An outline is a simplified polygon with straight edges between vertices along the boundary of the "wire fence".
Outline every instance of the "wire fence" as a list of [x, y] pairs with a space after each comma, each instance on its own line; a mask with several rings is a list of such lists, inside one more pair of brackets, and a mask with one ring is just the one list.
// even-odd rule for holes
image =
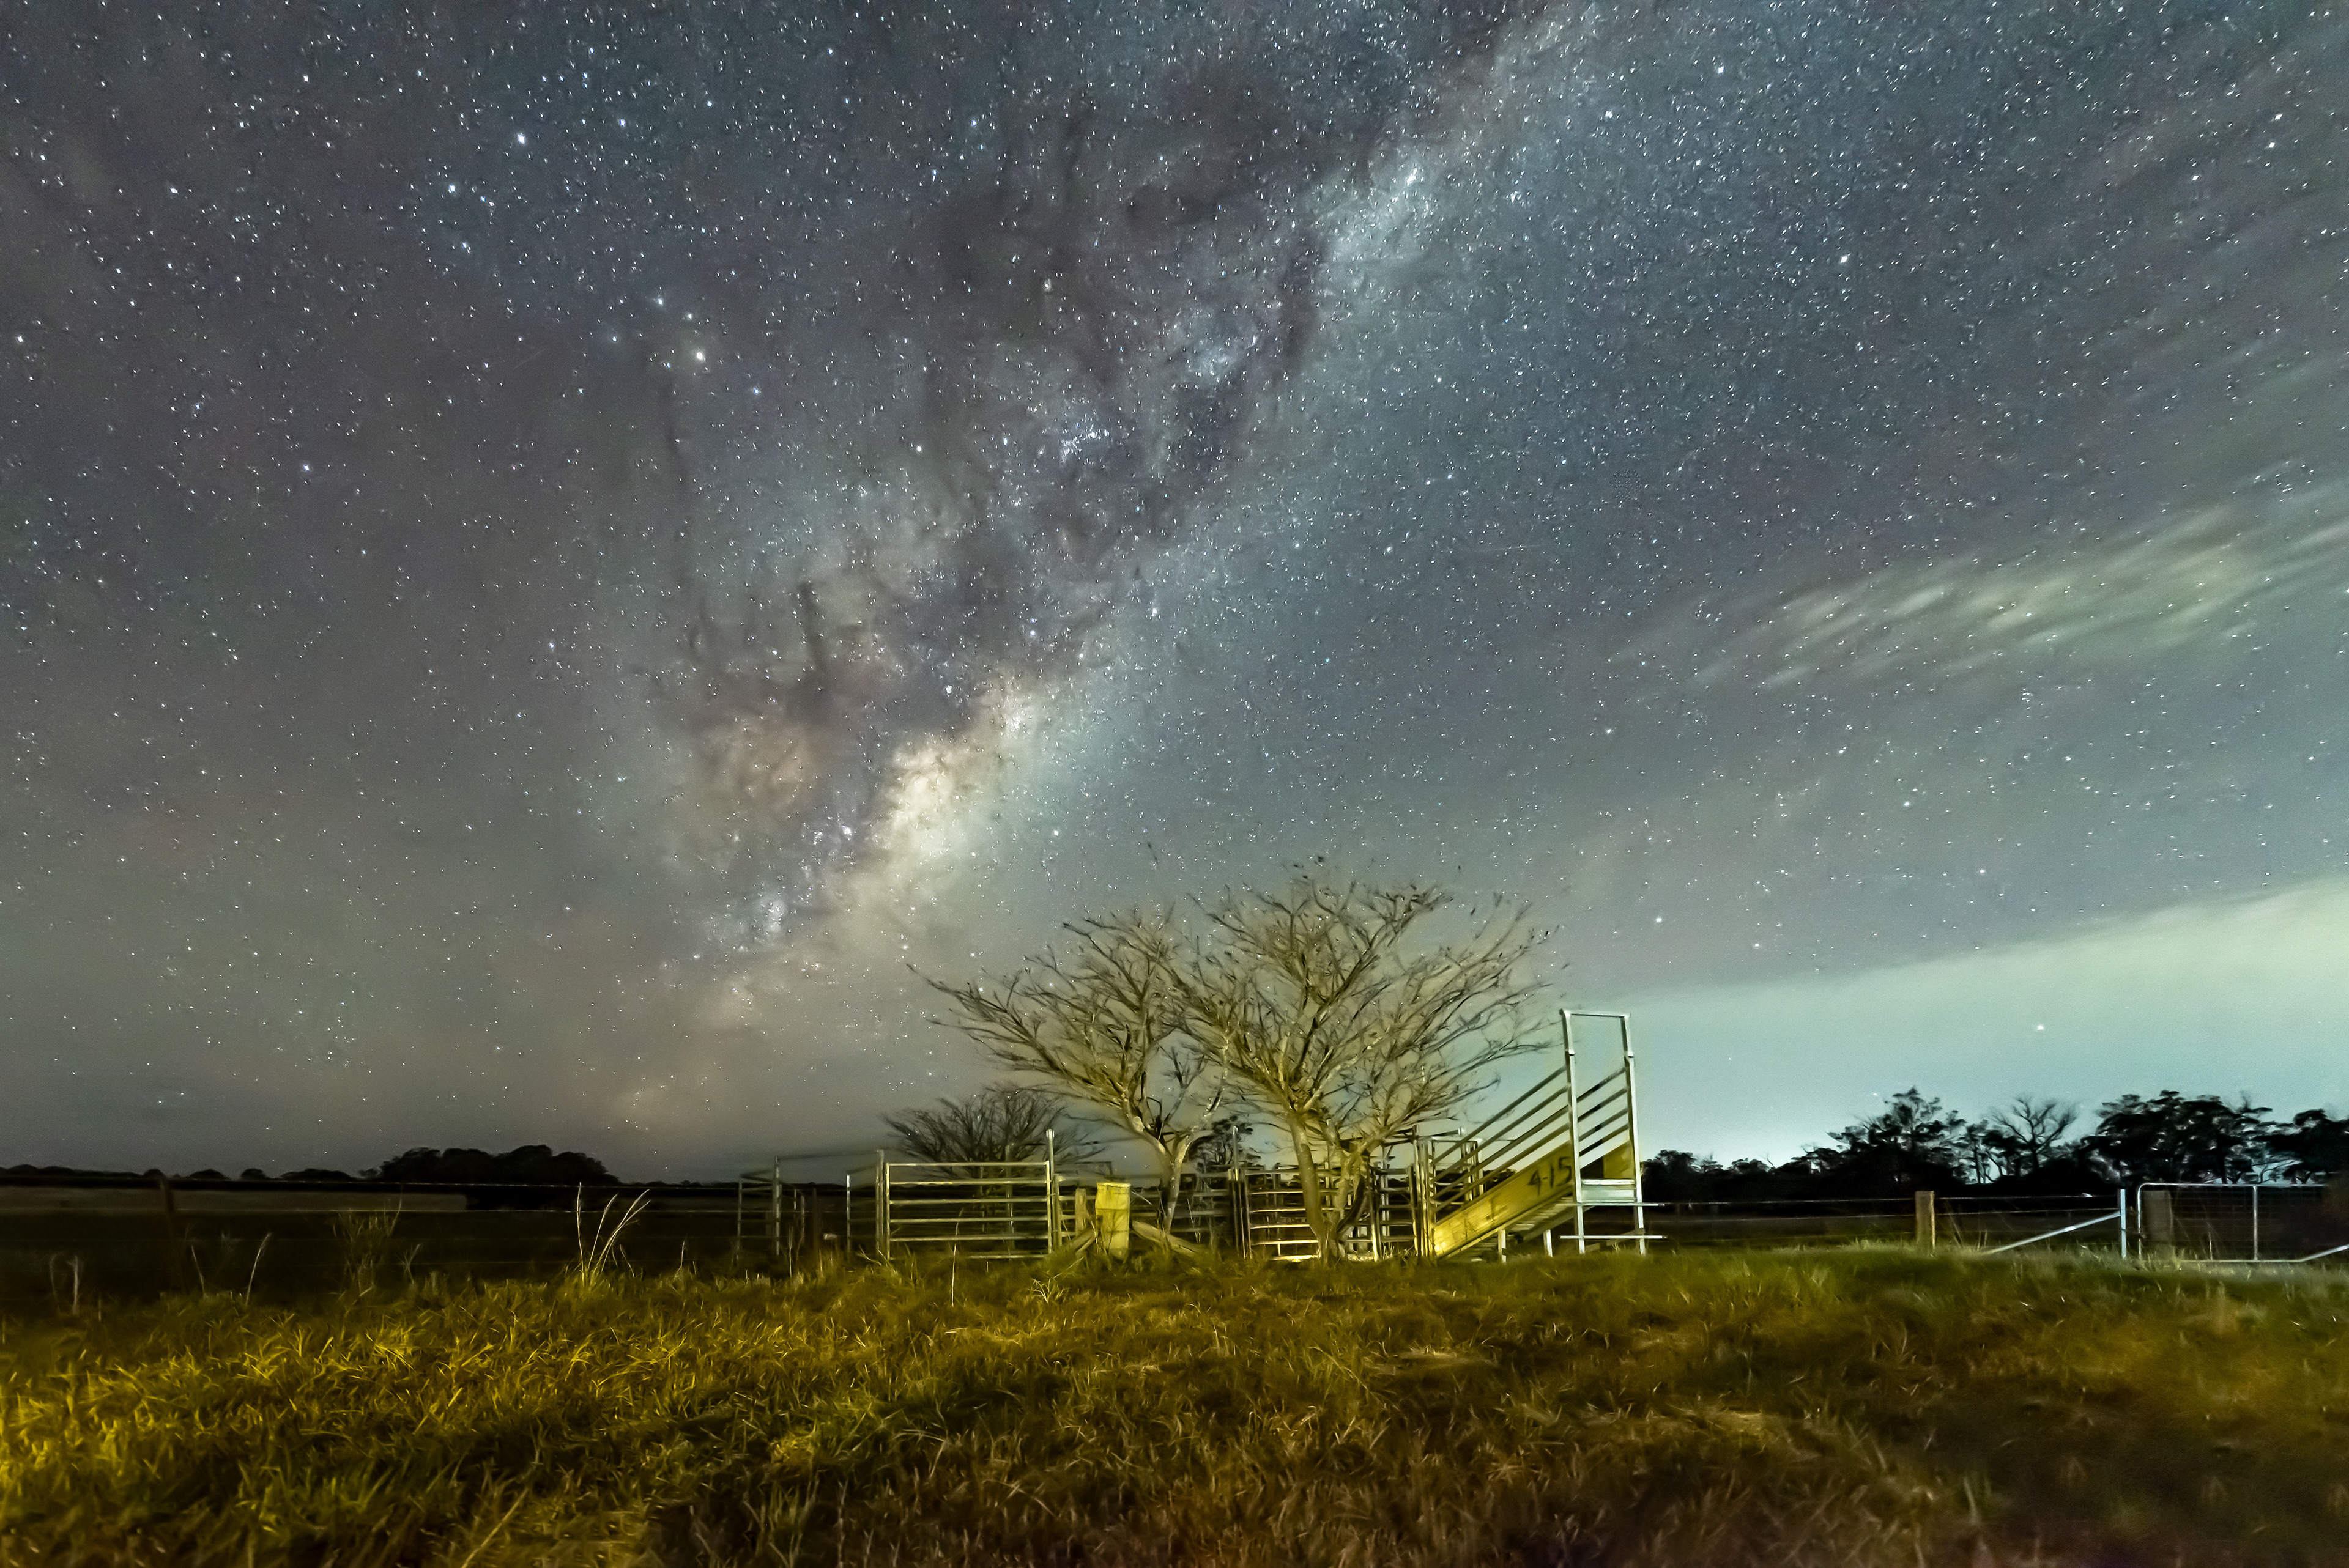
[[[1049, 1190], [1037, 1171], [922, 1168], [888, 1162], [890, 1231], [879, 1229], [884, 1196], [872, 1170], [834, 1181], [588, 1187], [316, 1186], [0, 1180], [0, 1302], [17, 1307], [81, 1296], [145, 1297], [168, 1290], [230, 1290], [264, 1297], [430, 1281], [545, 1278], [576, 1266], [606, 1224], [638, 1193], [647, 1202], [614, 1246], [612, 1263], [633, 1271], [789, 1275], [883, 1256], [950, 1251], [968, 1258], [1040, 1256], [1077, 1233], [1089, 1195], [1107, 1171], [1055, 1170]], [[1915, 1196], [1648, 1203], [1646, 1233], [1666, 1250], [1797, 1249], [1918, 1241], [1981, 1252], [2087, 1251], [2194, 1264], [2349, 1267], [2349, 1187], [2209, 1184], [2051, 1195], [1940, 1194], [1922, 1206]], [[1154, 1180], [1132, 1183], [1133, 1220], [1199, 1249], [1301, 1260], [1317, 1251], [1296, 1171], [1248, 1168], [1187, 1172], [1171, 1205]], [[1345, 1254], [1361, 1259], [1413, 1256], [1423, 1220], [1405, 1171], [1383, 1171], [1340, 1240]], [[1521, 1234], [1478, 1255], [1514, 1256], [1543, 1238]]]

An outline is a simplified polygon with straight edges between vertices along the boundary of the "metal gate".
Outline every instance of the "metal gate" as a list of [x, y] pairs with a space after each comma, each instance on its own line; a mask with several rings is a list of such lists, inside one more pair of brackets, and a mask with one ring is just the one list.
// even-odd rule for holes
[[1294, 1168], [1251, 1170], [1241, 1174], [1237, 1184], [1241, 1237], [1245, 1250], [1253, 1255], [1288, 1261], [1307, 1261], [1319, 1255], [1319, 1244], [1306, 1219], [1306, 1203], [1301, 1173]]
[[1052, 1251], [1064, 1234], [1064, 1202], [1053, 1161], [937, 1163], [889, 1161], [876, 1159], [874, 1184], [873, 1233], [876, 1254], [885, 1260], [899, 1254], [949, 1252], [971, 1259], [1035, 1257]]
[[[1294, 1166], [1245, 1171], [1235, 1182], [1239, 1212], [1239, 1232], [1246, 1251], [1257, 1256], [1288, 1261], [1305, 1261], [1319, 1256], [1319, 1247], [1307, 1219], [1301, 1174]], [[1373, 1168], [1368, 1174], [1359, 1214], [1338, 1232], [1340, 1253], [1350, 1258], [1380, 1258], [1412, 1255], [1418, 1250], [1415, 1177], [1412, 1169]], [[1327, 1194], [1324, 1202], [1335, 1202], [1335, 1194]]]
[[2337, 1212], [2328, 1202], [2328, 1189], [2316, 1185], [2245, 1182], [2147, 1183], [2137, 1188], [2137, 1232], [2141, 1251], [2151, 1257], [2257, 1264], [2307, 1263], [2349, 1257], [2349, 1213]]

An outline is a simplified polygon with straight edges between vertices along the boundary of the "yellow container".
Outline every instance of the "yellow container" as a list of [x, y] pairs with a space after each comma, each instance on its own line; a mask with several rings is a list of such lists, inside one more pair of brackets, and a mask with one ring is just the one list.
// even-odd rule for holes
[[1101, 1182], [1094, 1189], [1095, 1221], [1104, 1254], [1114, 1259], [1123, 1259], [1130, 1254], [1132, 1232], [1131, 1184], [1123, 1182]]

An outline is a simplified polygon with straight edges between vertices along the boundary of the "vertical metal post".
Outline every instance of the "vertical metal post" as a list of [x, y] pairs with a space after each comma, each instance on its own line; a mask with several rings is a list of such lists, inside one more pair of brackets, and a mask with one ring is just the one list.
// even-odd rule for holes
[[1421, 1256], [1425, 1251], [1428, 1223], [1425, 1180], [1429, 1139], [1415, 1138], [1410, 1169], [1410, 1217], [1413, 1254]]
[[1627, 1133], [1633, 1192], [1634, 1222], [1638, 1253], [1644, 1256], [1648, 1252], [1644, 1210], [1644, 1177], [1638, 1130], [1638, 1114], [1633, 1046], [1629, 1017], [1627, 1013], [1620, 1017], [1624, 1052], [1623, 1069], [1625, 1080]]
[[876, 1248], [877, 1255], [885, 1263], [891, 1256], [889, 1215], [890, 1199], [885, 1150], [877, 1150], [874, 1183], [875, 1196], [874, 1202]]
[[1426, 1200], [1428, 1193], [1428, 1140], [1412, 1138], [1412, 1256], [1419, 1256], [1428, 1251], [1428, 1218]]
[[2118, 1191], [2116, 1210], [2119, 1238], [2119, 1256], [2125, 1261], [2129, 1257], [2130, 1229], [2129, 1222], [2127, 1189], [2124, 1188]]
[[1554, 1241], [1555, 1237], [1554, 1228], [1546, 1227], [1543, 1233], [1545, 1257], [1555, 1257]]
[[1048, 1252], [1058, 1249], [1060, 1235], [1060, 1191], [1057, 1177], [1056, 1143], [1056, 1130], [1048, 1127], [1045, 1168], [1046, 1215], [1046, 1237]]
[[1245, 1171], [1236, 1151], [1229, 1168], [1232, 1189], [1236, 1232], [1236, 1249], [1243, 1258], [1249, 1254], [1253, 1241], [1249, 1212], [1248, 1194]]
[[769, 1230], [770, 1252], [771, 1260], [781, 1254], [781, 1161], [779, 1156], [773, 1162], [771, 1173]]
[[2251, 1256], [2253, 1263], [2261, 1260], [2259, 1185], [2255, 1182], [2251, 1184]]
[[853, 1212], [853, 1171], [843, 1175], [843, 1215], [841, 1235], [843, 1262], [850, 1255], [854, 1245]]
[[736, 1260], [740, 1259], [742, 1250], [745, 1224], [746, 1178], [738, 1177], [737, 1182], [733, 1253]]
[[1580, 1104], [1576, 1048], [1573, 1041], [1569, 1010], [1559, 1013], [1565, 1051], [1568, 1110], [1568, 1156], [1572, 1172], [1576, 1249], [1578, 1255], [1587, 1254], [1588, 1234], [1584, 1199], [1580, 1131]]

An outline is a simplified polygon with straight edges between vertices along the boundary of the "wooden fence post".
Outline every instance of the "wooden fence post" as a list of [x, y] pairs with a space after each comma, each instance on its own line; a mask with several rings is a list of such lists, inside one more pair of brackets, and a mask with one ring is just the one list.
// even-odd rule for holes
[[1914, 1191], [1915, 1241], [1920, 1247], [1931, 1248], [1936, 1245], [1936, 1194], [1933, 1191], [1919, 1189]]

